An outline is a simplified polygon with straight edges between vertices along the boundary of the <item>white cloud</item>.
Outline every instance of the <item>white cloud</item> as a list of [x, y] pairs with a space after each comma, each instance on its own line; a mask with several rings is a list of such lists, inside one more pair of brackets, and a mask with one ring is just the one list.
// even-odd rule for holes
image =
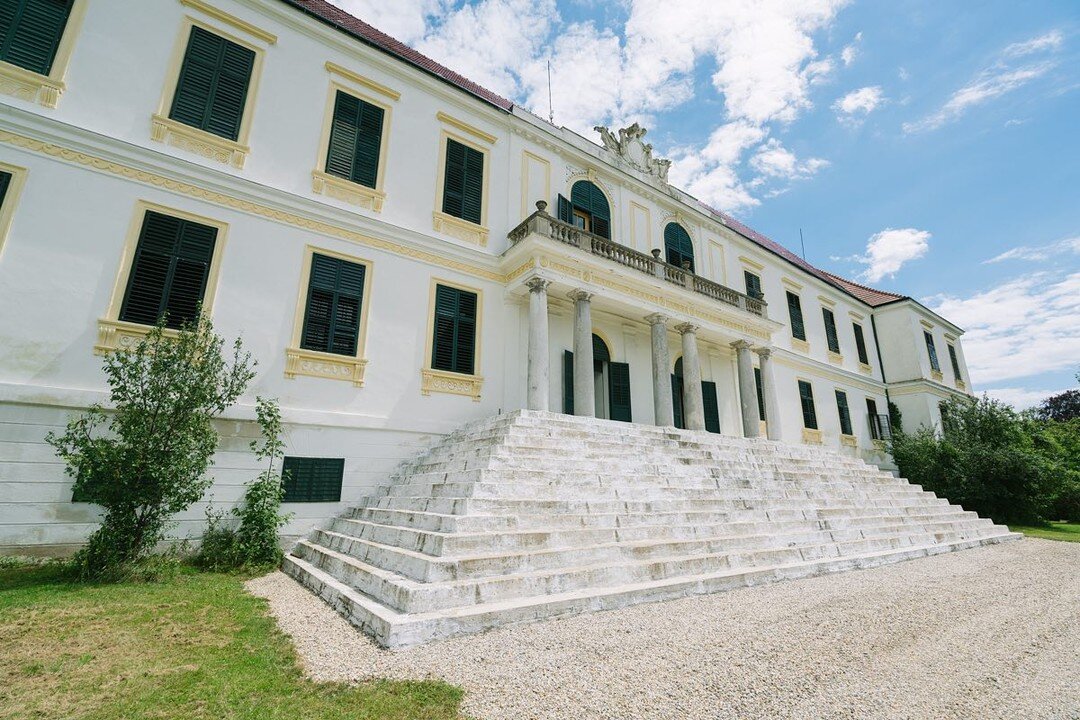
[[861, 44], [862, 36], [862, 32], [858, 32], [852, 42], [852, 43], [844, 47], [841, 52], [841, 58], [845, 66], [850, 66], [855, 60], [859, 52], [859, 45]]
[[1006, 403], [1012, 406], [1017, 410], [1023, 410], [1037, 406], [1045, 399], [1053, 395], [1059, 394], [1073, 388], [1064, 388], [1056, 390], [1036, 390], [1009, 386], [1011, 387], [988, 388], [984, 390], [990, 397]]
[[1075, 369], [1080, 358], [1080, 271], [1067, 274], [1037, 273], [1021, 276], [967, 297], [959, 297], [946, 294], [933, 297], [926, 301], [927, 306], [965, 329], [964, 352], [974, 383], [996, 383], [1034, 376], [1048, 372]]
[[849, 121], [860, 119], [858, 116], [864, 117], [880, 106], [884, 101], [883, 92], [881, 86], [868, 86], [849, 92], [833, 103], [832, 107], [842, 121]]
[[809, 178], [828, 165], [828, 161], [818, 158], [811, 158], [801, 161], [775, 138], [770, 138], [754, 155], [750, 161], [750, 166], [756, 171], [765, 177], [780, 178], [788, 180], [803, 179]]
[[928, 242], [931, 237], [929, 232], [912, 228], [888, 228], [871, 236], [867, 244], [865, 254], [854, 258], [867, 267], [860, 277], [864, 280], [871, 283], [879, 281], [885, 277], [895, 275], [904, 264], [922, 257], [929, 251]]
[[984, 261], [983, 264], [995, 263], [1010, 260], [1044, 261], [1061, 254], [1073, 254], [1080, 255], [1080, 236], [1074, 236], [1046, 246], [1018, 246], [989, 259]]
[[336, 5], [391, 36], [407, 44], [411, 44], [423, 38], [426, 33], [429, 18], [441, 14], [447, 10], [445, 0], [396, 0], [390, 3], [383, 0], [332, 0]]
[[1053, 31], [1026, 41], [1012, 44], [1006, 47], [1002, 54], [1012, 57], [1019, 57], [1050, 50], [1056, 50], [1060, 48], [1064, 40], [1063, 35], [1060, 30], [1053, 30]]

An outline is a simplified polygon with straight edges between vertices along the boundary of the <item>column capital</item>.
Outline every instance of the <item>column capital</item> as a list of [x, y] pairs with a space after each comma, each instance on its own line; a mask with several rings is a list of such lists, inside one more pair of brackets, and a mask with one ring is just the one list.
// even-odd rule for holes
[[590, 301], [594, 294], [582, 289], [575, 289], [566, 295], [572, 300], [577, 301]]
[[538, 292], [545, 291], [552, 281], [542, 277], [534, 277], [524, 282], [531, 292]]
[[682, 323], [674, 327], [674, 329], [683, 335], [696, 333], [700, 327], [688, 322], [687, 322], [686, 323]]
[[761, 347], [757, 348], [753, 348], [753, 352], [757, 354], [760, 358], [769, 358], [774, 350], [770, 347]]
[[660, 313], [656, 313], [648, 315], [644, 319], [651, 325], [666, 325], [670, 318]]
[[741, 350], [745, 349], [748, 350], [752, 347], [751, 343], [744, 340], [739, 340], [734, 342], [730, 343], [730, 347], [731, 347], [737, 350]]

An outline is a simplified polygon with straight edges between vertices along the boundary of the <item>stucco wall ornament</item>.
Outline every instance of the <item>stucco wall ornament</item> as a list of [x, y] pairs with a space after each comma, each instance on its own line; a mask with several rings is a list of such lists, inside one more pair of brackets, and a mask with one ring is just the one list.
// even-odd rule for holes
[[632, 126], [618, 130], [618, 139], [607, 126], [595, 126], [594, 130], [600, 133], [605, 148], [616, 154], [640, 171], [656, 177], [664, 184], [668, 184], [668, 174], [672, 161], [667, 159], [656, 159], [652, 157], [653, 146], [642, 141], [648, 131], [635, 122]]

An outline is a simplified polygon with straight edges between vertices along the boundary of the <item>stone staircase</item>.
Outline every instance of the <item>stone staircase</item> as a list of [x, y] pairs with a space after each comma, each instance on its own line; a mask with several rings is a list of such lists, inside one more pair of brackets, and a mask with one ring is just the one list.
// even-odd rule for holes
[[374, 495], [296, 545], [283, 569], [330, 603], [350, 621], [387, 647], [402, 647], [497, 626], [871, 566], [1019, 538], [1012, 532], [861, 461], [820, 448], [529, 411], [519, 411], [466, 426], [399, 470]]

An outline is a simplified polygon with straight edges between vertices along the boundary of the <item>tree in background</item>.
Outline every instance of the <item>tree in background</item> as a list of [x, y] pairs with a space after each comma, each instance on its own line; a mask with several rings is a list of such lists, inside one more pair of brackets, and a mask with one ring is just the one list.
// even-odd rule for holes
[[104, 370], [110, 390], [110, 411], [96, 405], [70, 422], [62, 435], [49, 434], [48, 440], [67, 464], [67, 473], [75, 479], [74, 495], [105, 508], [102, 523], [75, 558], [84, 578], [121, 579], [163, 539], [171, 517], [200, 500], [212, 481], [205, 475], [219, 440], [211, 421], [236, 401], [253, 377], [254, 363], [236, 339], [230, 361], [223, 354], [224, 342], [205, 317], [177, 332], [164, 330], [164, 318], [132, 350], [109, 353], [104, 360]]
[[[1034, 411], [1037, 418], [1041, 420], [1049, 420], [1061, 422], [1073, 420], [1080, 418], [1080, 389], [1071, 389], [1043, 400]], [[1080, 382], [1080, 374], [1076, 378]]]

